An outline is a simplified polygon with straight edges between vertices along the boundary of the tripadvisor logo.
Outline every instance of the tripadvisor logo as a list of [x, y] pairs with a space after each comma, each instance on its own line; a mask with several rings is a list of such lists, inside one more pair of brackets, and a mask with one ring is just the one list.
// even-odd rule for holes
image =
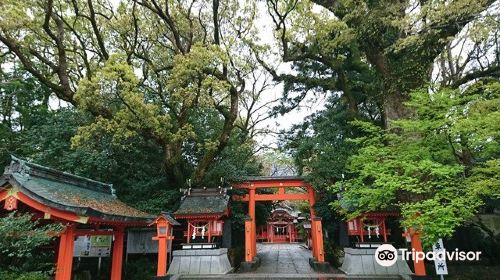
[[398, 253], [395, 247], [389, 244], [383, 244], [377, 248], [375, 252], [375, 259], [378, 264], [385, 267], [392, 266], [397, 260], [397, 255]]
[[[413, 248], [410, 252], [407, 248], [400, 248], [399, 251], [399, 257], [404, 261], [410, 260], [414, 259], [417, 263], [426, 260], [433, 261], [437, 260], [466, 261], [464, 260], [473, 261], [479, 261], [482, 252], [478, 251], [468, 251], [470, 252], [459, 251], [456, 249], [452, 251], [441, 250], [436, 252], [432, 251], [427, 252], [415, 251]], [[375, 259], [378, 264], [382, 266], [387, 267], [391, 266], [397, 262], [398, 256], [398, 250], [393, 246], [389, 244], [383, 244], [376, 249], [375, 254]]]

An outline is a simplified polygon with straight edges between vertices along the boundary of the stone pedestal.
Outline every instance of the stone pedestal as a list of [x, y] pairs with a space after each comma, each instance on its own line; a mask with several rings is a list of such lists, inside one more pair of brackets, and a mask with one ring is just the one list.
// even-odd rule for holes
[[309, 258], [309, 263], [312, 269], [317, 272], [323, 273], [327, 273], [331, 271], [332, 270], [330, 264], [327, 262], [319, 262], [315, 259], [313, 258]]
[[169, 275], [178, 274], [226, 274], [232, 270], [227, 253], [227, 248], [221, 248], [217, 249], [205, 249], [183, 250], [176, 250], [172, 252], [173, 259], [168, 271]]
[[252, 272], [256, 270], [260, 265], [260, 258], [258, 257], [254, 257], [254, 259], [250, 262], [241, 262], [240, 265], [239, 272], [242, 273]]
[[345, 252], [344, 261], [340, 269], [348, 275], [409, 275], [413, 274], [408, 265], [402, 258], [401, 254], [398, 255], [398, 259], [394, 265], [387, 267], [382, 266], [377, 263], [375, 259], [375, 253], [376, 249], [363, 249], [345, 248], [344, 251]]

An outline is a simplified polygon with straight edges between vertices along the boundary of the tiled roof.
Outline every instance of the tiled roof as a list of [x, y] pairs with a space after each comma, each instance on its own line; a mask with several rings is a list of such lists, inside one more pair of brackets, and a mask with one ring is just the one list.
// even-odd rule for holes
[[229, 200], [229, 196], [225, 194], [225, 191], [220, 189], [190, 189], [183, 198], [180, 205], [179, 209], [173, 215], [188, 215], [211, 214], [224, 214], [227, 210]]
[[173, 215], [169, 212], [161, 212], [161, 213], [157, 218], [156, 220], [160, 218], [161, 217], [165, 218], [172, 226], [177, 226], [181, 224], [171, 216]]
[[146, 213], [129, 206], [119, 200], [114, 193], [114, 190], [111, 184], [107, 184], [53, 169], [12, 157], [11, 163], [2, 177], [4, 181], [0, 180], [0, 189], [9, 184], [17, 188], [26, 195], [35, 200], [48, 206], [82, 215], [115, 221], [141, 221], [146, 222], [151, 221], [154, 217]]
[[305, 178], [301, 176], [247, 176], [240, 178], [239, 182], [254, 181], [263, 181], [290, 180], [297, 180], [297, 181], [301, 180], [305, 180]]

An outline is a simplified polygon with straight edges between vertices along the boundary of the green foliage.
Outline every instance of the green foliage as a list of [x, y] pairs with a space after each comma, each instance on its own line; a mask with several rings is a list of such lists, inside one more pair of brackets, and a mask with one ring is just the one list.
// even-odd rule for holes
[[49, 244], [55, 238], [55, 234], [62, 230], [62, 226], [57, 224], [41, 225], [37, 222], [32, 220], [32, 216], [28, 214], [20, 214], [16, 212], [12, 212], [7, 216], [0, 218], [0, 254], [2, 261], [0, 264], [0, 268], [5, 271], [12, 270], [16, 271], [20, 270], [24, 267], [29, 266], [34, 257], [34, 252], [38, 247]]
[[357, 121], [352, 122], [367, 134], [362, 137], [355, 137], [352, 141], [361, 147], [350, 159], [347, 167], [350, 179], [336, 184], [335, 190], [342, 191], [343, 200], [331, 204], [350, 217], [354, 217], [364, 212], [391, 209], [401, 210], [403, 226], [416, 228], [422, 232], [425, 245], [430, 246], [436, 239], [451, 236], [456, 227], [472, 217], [487, 198], [499, 198], [499, 191], [500, 182], [494, 173], [497, 169], [499, 145], [498, 122], [492, 119], [498, 119], [500, 95], [498, 82], [484, 84], [479, 83], [469, 87], [464, 91], [443, 89], [431, 94], [426, 91], [415, 91], [407, 105], [414, 109], [415, 117], [395, 122], [395, 131], [386, 131], [369, 123]]
[[39, 272], [4, 272], [0, 271], [0, 279], [5, 280], [50, 280], [49, 276]]
[[110, 119], [101, 116], [97, 117], [96, 121], [86, 126], [80, 127], [77, 134], [72, 140], [73, 146], [83, 146], [102, 135], [108, 135], [112, 136], [112, 143], [116, 145], [126, 145], [126, 143], [130, 143], [130, 139], [137, 136], [138, 131], [146, 129], [152, 132], [152, 137], [167, 141], [171, 140], [175, 136], [168, 132], [171, 125], [169, 116], [161, 114], [161, 109], [158, 105], [145, 102], [146, 100], [144, 93], [140, 92], [138, 88], [138, 79], [135, 75], [131, 66], [127, 64], [125, 58], [114, 54], [106, 63], [106, 65], [95, 73], [96, 77], [92, 79], [82, 79], [79, 84], [78, 89], [75, 95], [75, 99], [81, 109], [87, 111], [95, 110], [100, 111], [110, 111], [114, 118]]
[[[119, 197], [122, 201], [152, 214], [167, 210], [174, 211], [178, 206], [180, 195], [178, 191], [179, 185], [173, 184], [164, 167], [165, 148], [152, 139], [146, 138], [129, 129], [131, 125], [142, 126], [134, 119], [120, 119], [121, 126], [115, 126], [107, 132], [97, 125], [93, 116], [87, 112], [68, 107], [50, 111], [48, 103], [43, 105], [40, 100], [44, 95], [34, 100], [17, 105], [21, 101], [22, 93], [35, 89], [47, 90], [32, 78], [22, 80], [13, 76], [14, 72], [6, 72], [4, 83], [8, 85], [17, 82], [21, 83], [15, 91], [8, 87], [2, 88], [4, 95], [5, 120], [11, 120], [12, 126], [6, 121], [2, 122], [0, 133], [0, 156], [3, 166], [8, 165], [11, 153], [54, 168], [98, 180], [113, 183]], [[259, 174], [260, 167], [253, 155], [254, 142], [245, 139], [236, 129], [229, 141], [228, 147], [215, 160], [216, 164], [210, 167], [207, 173], [205, 183], [216, 186], [220, 183], [220, 178], [233, 179], [246, 174]], [[201, 109], [189, 116], [193, 131], [198, 135], [186, 144], [186, 156], [193, 159], [202, 157], [205, 150], [203, 139], [215, 139], [222, 128], [218, 114], [214, 109]], [[108, 63], [108, 67], [100, 70], [100, 82], [94, 84], [105, 88], [112, 85], [105, 80], [109, 78], [124, 84], [123, 88], [127, 88], [135, 91], [130, 95], [139, 94], [128, 81], [136, 79], [128, 66], [121, 63], [120, 57], [116, 57]], [[113, 92], [99, 91], [104, 97], [85, 99], [84, 104], [103, 101], [112, 104]], [[194, 162], [182, 166], [186, 177], [194, 170]], [[25, 72], [19, 70], [17, 76], [30, 76]], [[87, 139], [79, 145], [71, 145], [81, 140]], [[85, 81], [90, 86], [93, 82]], [[150, 121], [152, 127], [155, 121]]]
[[[235, 122], [239, 116], [238, 105], [251, 96], [245, 83], [259, 67], [243, 41], [255, 39], [253, 21], [256, 16], [256, 4], [236, 1], [164, 1], [160, 3], [147, 1], [63, 1], [59, 0], [40, 2], [33, 5], [7, 0], [0, 4], [3, 11], [0, 26], [0, 43], [12, 54], [15, 63], [23, 65], [28, 73], [58, 98], [93, 116], [80, 126], [72, 139], [73, 148], [92, 149], [102, 141], [120, 150], [134, 149], [138, 142], [154, 142], [164, 159], [155, 167], [162, 170], [169, 183], [181, 187], [189, 177], [197, 187], [211, 183], [205, 180], [206, 173], [221, 157], [235, 131]], [[208, 116], [204, 119], [214, 125], [213, 129], [204, 127], [205, 133], [198, 133], [196, 125], [205, 118], [205, 112]], [[242, 139], [243, 144], [249, 139]]]
[[[330, 203], [337, 201], [337, 193], [328, 191], [328, 187], [338, 181], [342, 180], [342, 176], [345, 172], [347, 162], [350, 156], [357, 151], [357, 144], [347, 139], [359, 136], [361, 132], [359, 128], [350, 123], [350, 118], [345, 105], [336, 97], [331, 97], [328, 101], [325, 109], [312, 116], [303, 123], [292, 128], [282, 139], [282, 149], [286, 149], [293, 157], [300, 173], [306, 176], [308, 180], [315, 188], [318, 193], [318, 200], [315, 207], [318, 215], [323, 218], [323, 227], [332, 236], [339, 236], [337, 223], [341, 221], [341, 217], [331, 210]], [[305, 214], [310, 210], [306, 207]]]
[[[23, 144], [24, 139], [22, 139], [17, 135], [23, 135], [31, 128], [44, 122], [46, 116], [50, 114], [48, 106], [50, 91], [39, 83], [23, 69], [16, 64], [9, 56], [0, 57], [0, 114], [1, 119], [0, 124], [0, 165], [4, 166], [9, 163], [11, 153], [22, 154], [26, 148]], [[9, 69], [3, 66], [10, 63], [14, 65]]]

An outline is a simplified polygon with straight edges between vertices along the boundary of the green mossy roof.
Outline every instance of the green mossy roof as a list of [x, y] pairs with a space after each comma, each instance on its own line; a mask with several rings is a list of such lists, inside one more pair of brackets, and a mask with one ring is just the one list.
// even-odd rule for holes
[[4, 181], [0, 186], [0, 189], [10, 184], [18, 188], [24, 193], [33, 199], [48, 206], [82, 215], [98, 217], [106, 220], [125, 221], [142, 221], [146, 222], [152, 220], [152, 216], [148, 214], [129, 206], [122, 202], [117, 198], [111, 185], [56, 170], [22, 160], [13, 157], [10, 165], [2, 177]]
[[173, 214], [178, 215], [189, 215], [212, 214], [223, 214], [226, 210], [228, 206], [229, 198], [224, 192], [220, 192], [216, 189], [194, 189], [182, 199], [179, 209]]

